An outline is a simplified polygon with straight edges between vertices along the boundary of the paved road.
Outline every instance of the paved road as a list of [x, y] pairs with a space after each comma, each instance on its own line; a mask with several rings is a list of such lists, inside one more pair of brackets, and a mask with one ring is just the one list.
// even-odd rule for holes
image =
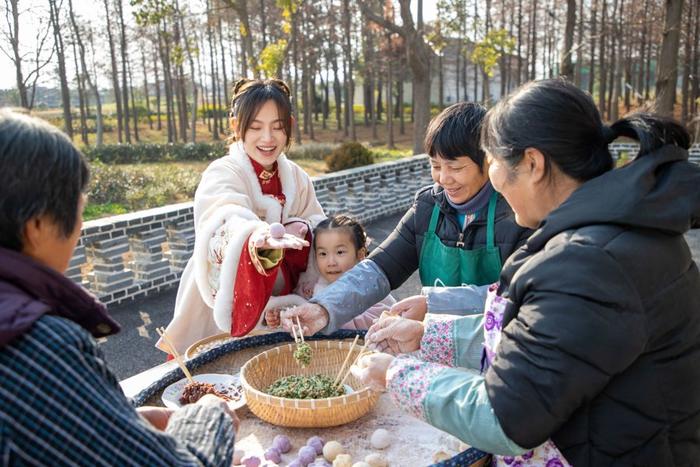
[[[157, 337], [155, 327], [167, 325], [171, 317], [177, 289], [172, 289], [135, 302], [110, 307], [110, 313], [122, 326], [122, 331], [117, 335], [101, 340], [101, 346], [112, 369], [120, 380], [128, 377], [163, 362], [165, 355], [154, 347]], [[367, 230], [373, 240], [372, 247], [381, 242], [393, 229], [401, 216], [396, 215], [374, 223], [368, 226]], [[400, 299], [416, 294], [421, 290], [417, 272], [400, 288], [392, 293], [396, 299]], [[696, 262], [700, 268], [700, 231], [696, 230], [686, 237], [691, 248]]]
[[[166, 355], [153, 347], [157, 339], [156, 327], [165, 326], [169, 323], [172, 315], [177, 289], [175, 288], [136, 301], [110, 307], [109, 312], [122, 326], [122, 331], [118, 334], [99, 341], [111, 368], [120, 380], [126, 378], [163, 362]], [[372, 247], [380, 243], [393, 230], [402, 215], [396, 215], [373, 223], [367, 226], [368, 235], [373, 239]], [[416, 294], [421, 290], [417, 272], [393, 294], [395, 298], [400, 299]]]

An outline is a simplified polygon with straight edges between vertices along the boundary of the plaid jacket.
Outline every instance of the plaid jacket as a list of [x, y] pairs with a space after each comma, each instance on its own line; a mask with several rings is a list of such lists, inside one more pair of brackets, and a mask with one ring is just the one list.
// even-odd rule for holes
[[122, 392], [115, 377], [108, 369], [101, 353], [92, 337], [76, 323], [60, 317], [45, 315], [34, 323], [30, 330], [0, 349], [0, 465], [95, 466], [188, 466], [192, 465], [229, 466], [233, 455], [234, 433], [231, 420], [220, 408], [190, 405], [174, 413], [165, 432], [155, 430], [136, 412]]

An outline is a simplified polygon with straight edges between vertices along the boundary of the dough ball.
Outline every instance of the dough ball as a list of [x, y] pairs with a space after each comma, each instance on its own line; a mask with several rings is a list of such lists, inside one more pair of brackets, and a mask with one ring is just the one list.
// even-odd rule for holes
[[382, 455], [377, 453], [373, 453], [366, 456], [365, 461], [370, 467], [387, 467], [388, 463], [387, 459]]
[[309, 464], [309, 466], [307, 467], [332, 467], [332, 464], [323, 458], [318, 458], [320, 459], [316, 459], [313, 463]]
[[246, 457], [241, 460], [241, 465], [245, 466], [246, 467], [259, 467], [261, 463], [261, 459], [256, 456], [248, 456], [250, 457]]
[[438, 463], [449, 459], [453, 456], [448, 453], [442, 450], [440, 450], [433, 453], [433, 463]]
[[271, 447], [266, 450], [264, 454], [264, 458], [274, 463], [279, 464], [281, 461], [281, 454], [279, 450], [277, 448]]
[[378, 449], [383, 449], [387, 447], [391, 444], [391, 435], [387, 430], [383, 429], [376, 429], [372, 435], [370, 441], [373, 448]]
[[283, 237], [285, 233], [285, 227], [280, 223], [271, 223], [269, 229], [271, 237], [278, 239]]
[[317, 436], [312, 436], [314, 437], [309, 438], [307, 442], [307, 446], [309, 446], [313, 447], [316, 451], [316, 455], [321, 455], [323, 451], [324, 441], [321, 437]]
[[277, 449], [282, 454], [289, 452], [291, 449], [291, 442], [289, 438], [285, 435], [277, 435], [273, 440], [272, 447]]
[[308, 446], [303, 446], [298, 453], [298, 459], [305, 465], [307, 465], [314, 461], [316, 457], [316, 451], [314, 447]]
[[352, 467], [352, 464], [353, 465], [351, 456], [348, 454], [339, 454], [335, 459], [333, 462], [333, 467]]
[[342, 446], [339, 442], [335, 441], [330, 441], [324, 445], [323, 450], [323, 454], [324, 458], [330, 462], [334, 462], [334, 461], [338, 455], [343, 454], [344, 450]]

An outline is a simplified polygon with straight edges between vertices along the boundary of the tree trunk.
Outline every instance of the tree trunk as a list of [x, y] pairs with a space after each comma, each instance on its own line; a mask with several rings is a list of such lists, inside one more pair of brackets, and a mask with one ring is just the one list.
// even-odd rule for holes
[[114, 40], [111, 28], [111, 14], [109, 8], [109, 0], [103, 0], [106, 15], [107, 25], [107, 34], [110, 51], [111, 68], [112, 72], [111, 76], [116, 107], [117, 117], [117, 123], [118, 141], [121, 145], [123, 141], [123, 118], [121, 94], [119, 84], [119, 78]]
[[692, 20], [694, 12], [693, 5], [694, 1], [689, 1], [686, 25], [686, 29], [684, 49], [684, 57], [682, 81], [681, 106], [681, 123], [685, 124], [688, 120], [689, 110], [689, 85], [693, 53], [691, 37], [692, 33]]
[[[228, 0], [229, 4], [234, 8], [239, 18], [241, 25], [241, 36], [243, 44], [243, 49], [244, 53], [241, 55], [245, 58], [242, 60], [243, 72], [244, 76], [247, 76], [248, 72], [249, 60], [252, 61], [254, 56], [253, 45], [253, 40], [250, 23], [250, 19], [247, 4], [247, 0]], [[259, 70], [257, 74], [259, 78]]]
[[[697, 123], [697, 127], [700, 131], [700, 112], [697, 111], [700, 109], [700, 20], [697, 14], [695, 18], [694, 39], [694, 48], [692, 71], [694, 79], [693, 80], [691, 99], [691, 112], [695, 117]], [[700, 0], [696, 0], [696, 5], [695, 10], [700, 14]], [[695, 138], [700, 137], [698, 133]]]
[[133, 86], [132, 81], [132, 72], [131, 65], [129, 62], [127, 65], [128, 80], [129, 88], [131, 99], [131, 105], [134, 127], [134, 138], [137, 143], [140, 141], [138, 129], [138, 110], [135, 103], [135, 99]]
[[398, 104], [399, 114], [399, 132], [401, 135], [405, 135], [405, 117], [404, 94], [404, 81], [400, 77], [398, 84], [398, 98], [399, 106]]
[[65, 133], [72, 139], [73, 135], [70, 95], [68, 86], [65, 62], [65, 49], [62, 35], [60, 29], [60, 21], [59, 12], [55, 0], [49, 0], [50, 12], [50, 18], [53, 28], [54, 39], [55, 41], [54, 45], [58, 61], [58, 68], [61, 92]]
[[[262, 41], [262, 47], [264, 50], [267, 45], [267, 36], [266, 29], [267, 17], [265, 4], [265, 0], [259, 0], [259, 8], [261, 25]], [[228, 98], [227, 101], [228, 103]]]
[[353, 67], [352, 49], [351, 40], [351, 18], [349, 0], [343, 0], [343, 8], [345, 39], [345, 48], [347, 55], [347, 72], [348, 74], [346, 80], [346, 105], [348, 109], [349, 125], [350, 136], [353, 141], [357, 141], [356, 129], [354, 119], [354, 90]]
[[662, 44], [659, 56], [659, 64], [657, 72], [656, 89], [656, 111], [662, 114], [672, 115], [675, 102], [677, 75], [678, 53], [680, 37], [681, 19], [683, 8], [683, 0], [666, 0], [666, 11]]
[[522, 0], [518, 0], [518, 15], [517, 38], [517, 61], [518, 59], [517, 68], [517, 72], [516, 85], [519, 86], [521, 85], [523, 76], [523, 63], [521, 45], [522, 47], [522, 22], [523, 18], [522, 7]]
[[216, 62], [214, 56], [214, 50], [215, 44], [213, 38], [211, 24], [211, 3], [207, 0], [207, 32], [211, 70], [212, 101], [212, 106], [210, 107], [213, 112], [213, 139], [218, 141], [220, 138], [219, 134], [218, 113], [217, 102], [216, 98], [217, 94], [216, 71], [215, 72]]
[[81, 141], [84, 146], [88, 146], [86, 110], [86, 99], [83, 80], [78, 62], [78, 53], [76, 47], [75, 33], [73, 33], [72, 49], [74, 62], [74, 66], [76, 74], [75, 79], [78, 93], [79, 107], [79, 111], [80, 131]]
[[576, 61], [574, 75], [574, 82], [576, 86], [581, 87], [582, 81], [582, 74], [584, 50], [583, 47], [583, 36], [585, 27], [584, 8], [584, 0], [579, 0], [579, 8], [577, 26], [578, 30], [577, 33], [576, 56]]
[[387, 64], [387, 76], [386, 83], [387, 87], [386, 92], [386, 113], [387, 135], [387, 149], [395, 149], [393, 118], [393, 91], [392, 93], [393, 79], [392, 72], [393, 64], [389, 61]]
[[637, 104], [641, 105], [644, 99], [643, 94], [645, 86], [645, 64], [647, 36], [647, 23], [646, 18], [648, 18], [649, 0], [645, 0], [641, 34], [638, 70], [638, 82], [636, 91], [638, 95]]
[[338, 74], [338, 70], [337, 57], [334, 51], [334, 53], [331, 62], [334, 78], [333, 86], [335, 109], [336, 120], [336, 124], [337, 130], [342, 130], [342, 125], [341, 120], [342, 90]]
[[531, 32], [531, 62], [530, 79], [534, 80], [536, 76], [537, 48], [537, 32], [539, 29], [537, 23], [537, 0], [532, 0], [532, 9]]
[[[185, 41], [185, 48], [188, 60], [190, 71], [190, 75], [192, 83], [192, 99], [190, 129], [190, 141], [195, 144], [197, 135], [196, 127], [198, 103], [198, 90], [194, 60], [189, 42], [186, 36]], [[182, 11], [179, 15], [180, 26], [182, 31], [186, 31]], [[194, 36], [195, 44], [197, 40], [197, 36]], [[222, 55], [223, 53], [223, 47], [222, 49]], [[228, 102], [228, 96], [227, 98], [227, 104]]]
[[595, 75], [596, 50], [597, 36], [597, 20], [598, 0], [593, 0], [593, 5], [591, 11], [591, 18], [590, 53], [589, 74], [588, 91], [592, 96], [594, 91]]
[[[81, 36], [80, 30], [75, 19], [72, 0], [69, 0], [69, 15], [74, 33], [75, 40], [78, 47], [80, 62], [80, 68], [82, 71], [82, 77], [89, 87], [91, 91], [95, 96], [98, 109], [96, 116], [96, 135], [97, 139], [96, 143], [98, 146], [102, 144], [102, 135], [103, 129], [100, 98], [98, 89], [90, 77], [85, 57], [85, 46]], [[87, 129], [82, 119], [85, 117], [81, 111], [81, 129], [85, 127], [83, 138], [84, 144], [87, 145]]]
[[12, 27], [9, 33], [13, 54], [12, 60], [15, 66], [15, 74], [16, 84], [20, 99], [20, 106], [27, 108], [29, 107], [29, 102], [24, 78], [22, 68], [22, 57], [19, 48], [19, 19], [18, 0], [9, 0], [11, 9], [12, 23]]
[[[439, 89], [439, 108], [442, 109], [444, 108], [444, 77], [443, 60], [443, 56], [441, 51], [438, 56], [438, 67]], [[391, 83], [388, 83], [388, 89], [391, 89]]]
[[601, 13], [601, 24], [599, 46], [599, 82], [598, 105], [601, 116], [605, 114], [606, 103], [607, 79], [607, 64], [605, 55], [606, 51], [607, 29], [606, 20], [607, 22], [607, 0], [602, 0]]
[[299, 121], [298, 96], [298, 86], [299, 80], [298, 76], [299, 62], [299, 46], [298, 42], [299, 38], [298, 29], [298, 12], [293, 12], [292, 15], [293, 64], [294, 70], [294, 76], [292, 89], [293, 101], [297, 104], [293, 106], [295, 139], [297, 144], [302, 144], [302, 135]]
[[157, 130], [162, 132], [162, 122], [161, 95], [159, 74], [158, 59], [158, 47], [154, 45], [154, 67], [155, 83], [156, 101], [157, 123]]
[[[222, 20], [221, 15], [218, 18], [218, 24], [219, 42], [221, 53], [221, 62], [223, 82], [224, 97], [224, 101], [227, 107], [230, 101], [229, 98], [229, 89], [227, 71], [225, 56], [225, 50], [223, 41]], [[263, 6], [263, 12], [264, 10], [264, 4]]]
[[152, 131], [153, 127], [152, 112], [150, 104], [150, 96], [148, 86], [148, 76], [147, 72], [145, 52], [144, 53], [145, 48], [142, 43], [140, 49], [141, 49], [143, 81], [145, 102], [146, 102], [146, 108], [149, 127]]
[[613, 95], [615, 91], [615, 79], [618, 74], [618, 65], [619, 59], [617, 51], [617, 39], [619, 32], [616, 27], [618, 15], [618, 5], [621, 0], [614, 0], [613, 13], [611, 16], [612, 21], [611, 22], [611, 57], [609, 67], [609, 93], [606, 106], [608, 114], [608, 120], [614, 121], [613, 118], [613, 101], [615, 98]]
[[130, 116], [129, 105], [129, 88], [127, 82], [128, 78], [127, 73], [127, 48], [122, 0], [116, 0], [116, 3], [118, 12], [120, 35], [120, 43], [122, 74], [122, 106], [124, 118], [124, 124], [125, 138], [127, 143], [131, 143], [130, 126], [129, 120]]
[[[183, 142], [187, 142], [187, 128], [188, 124], [186, 92], [185, 89], [183, 64], [183, 57], [180, 56], [176, 61], [175, 68], [175, 72], [177, 77], [176, 82], [176, 93], [178, 112], [178, 120], [180, 137]], [[174, 22], [174, 35], [173, 40], [177, 47], [182, 48], [187, 48], [186, 39], [183, 47], [183, 40], [179, 20], [179, 3], [175, 2], [176, 14], [173, 18]]]
[[[95, 83], [90, 80], [88, 82], [95, 95], [96, 107], [96, 146], [99, 147], [103, 145], [104, 131], [102, 104], [100, 93]], [[97, 76], [97, 68], [95, 64], [95, 50], [92, 31], [89, 33], [88, 38], [91, 48], [91, 55], [92, 59], [91, 62], [94, 75]]]
[[574, 40], [574, 31], [576, 23], [576, 0], [567, 0], [567, 8], [566, 25], [564, 37], [564, 44], [561, 54], [560, 75], [572, 79], [574, 76], [574, 69], [572, 60]]

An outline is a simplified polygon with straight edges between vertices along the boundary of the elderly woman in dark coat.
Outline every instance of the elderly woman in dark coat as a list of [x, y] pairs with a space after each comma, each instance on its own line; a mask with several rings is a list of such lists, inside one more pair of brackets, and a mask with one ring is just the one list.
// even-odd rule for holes
[[[386, 319], [369, 330], [367, 339], [380, 347], [409, 352], [420, 349], [420, 354], [395, 357], [379, 352], [361, 361], [357, 373], [366, 383], [387, 389], [399, 405], [478, 448], [494, 453], [496, 465], [596, 466], [619, 465], [692, 466], [700, 460], [700, 275], [683, 234], [700, 226], [700, 168], [688, 162], [689, 134], [674, 121], [646, 114], [633, 115], [605, 126], [590, 96], [563, 79], [528, 83], [489, 111], [483, 127], [483, 145], [490, 160], [489, 174], [495, 188], [510, 202], [519, 224], [537, 230], [505, 263], [498, 286], [491, 287], [483, 312], [483, 334], [469, 334], [471, 317], [428, 317], [424, 323], [396, 318]], [[633, 162], [615, 170], [607, 145], [621, 135], [639, 141], [641, 149]], [[468, 350], [483, 346], [482, 358]]]
[[0, 402], [0, 455], [3, 465], [91, 466], [95, 465], [230, 466], [233, 453], [236, 416], [223, 400], [210, 395], [176, 412], [161, 408], [134, 409], [122, 392], [117, 380], [108, 368], [94, 338], [114, 334], [119, 330], [118, 324], [108, 316], [105, 306], [79, 286], [63, 276], [81, 232], [84, 192], [88, 181], [88, 168], [82, 155], [60, 131], [40, 120], [8, 112], [0, 112]]

